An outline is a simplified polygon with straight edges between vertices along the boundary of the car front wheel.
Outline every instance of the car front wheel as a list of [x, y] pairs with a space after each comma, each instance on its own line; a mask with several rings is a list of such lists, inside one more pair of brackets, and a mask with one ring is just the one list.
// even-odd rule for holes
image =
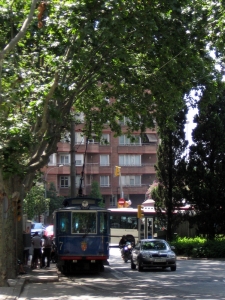
[[132, 257], [131, 260], [131, 269], [134, 270], [136, 269], [136, 266], [133, 262]]
[[176, 271], [176, 266], [172, 266], [171, 269], [171, 271]]
[[141, 272], [143, 271], [143, 267], [141, 265], [139, 261], [138, 264], [138, 271]]

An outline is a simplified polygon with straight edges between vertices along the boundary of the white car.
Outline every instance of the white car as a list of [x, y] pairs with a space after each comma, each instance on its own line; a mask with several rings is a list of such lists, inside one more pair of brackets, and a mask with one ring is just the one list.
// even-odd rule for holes
[[42, 223], [32, 223], [31, 226], [31, 236], [33, 237], [36, 232], [38, 232], [38, 235], [41, 237], [44, 235], [45, 227]]

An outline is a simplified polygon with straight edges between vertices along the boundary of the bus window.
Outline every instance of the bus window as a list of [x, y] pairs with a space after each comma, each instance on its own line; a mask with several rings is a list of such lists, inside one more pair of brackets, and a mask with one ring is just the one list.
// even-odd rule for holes
[[110, 228], [130, 229], [134, 229], [137, 228], [137, 219], [138, 218], [124, 215], [111, 215], [110, 218]]

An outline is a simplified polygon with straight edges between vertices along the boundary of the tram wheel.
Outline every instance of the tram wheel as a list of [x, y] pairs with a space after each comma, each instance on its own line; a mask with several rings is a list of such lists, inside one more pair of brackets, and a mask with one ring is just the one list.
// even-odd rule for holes
[[100, 272], [104, 272], [105, 268], [104, 265], [100, 265]]

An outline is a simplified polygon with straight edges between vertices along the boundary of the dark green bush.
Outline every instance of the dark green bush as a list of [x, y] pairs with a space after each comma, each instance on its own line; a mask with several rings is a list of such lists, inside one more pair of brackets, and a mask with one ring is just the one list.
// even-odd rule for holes
[[213, 241], [209, 241], [204, 238], [200, 237], [192, 238], [179, 238], [179, 237], [174, 241], [170, 243], [170, 244], [175, 247], [175, 251], [178, 256], [186, 256], [196, 258], [225, 258], [225, 240], [224, 238], [220, 238], [216, 239]]

